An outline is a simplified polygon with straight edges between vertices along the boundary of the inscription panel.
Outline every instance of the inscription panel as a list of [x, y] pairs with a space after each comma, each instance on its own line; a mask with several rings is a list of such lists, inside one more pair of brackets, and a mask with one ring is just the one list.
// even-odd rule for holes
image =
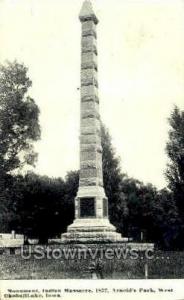
[[82, 198], [79, 200], [80, 206], [80, 217], [82, 218], [86, 218], [95, 217], [96, 213], [95, 215], [95, 198], [94, 198], [90, 197], [92, 198]]

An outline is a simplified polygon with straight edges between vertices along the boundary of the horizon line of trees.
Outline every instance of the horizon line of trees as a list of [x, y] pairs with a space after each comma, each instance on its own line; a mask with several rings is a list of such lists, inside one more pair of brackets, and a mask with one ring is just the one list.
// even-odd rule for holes
[[[33, 172], [28, 172], [23, 176], [16, 172], [26, 165], [35, 165], [37, 157], [33, 146], [34, 142], [40, 139], [41, 132], [39, 122], [39, 109], [34, 100], [27, 93], [32, 84], [27, 74], [28, 68], [16, 61], [0, 66], [0, 232], [14, 231], [24, 234], [26, 238], [36, 238], [41, 243], [46, 243], [49, 238], [60, 237], [61, 233], [66, 231], [67, 226], [72, 223], [74, 216], [74, 199], [77, 192], [79, 180], [79, 171], [70, 171], [64, 179], [38, 175]], [[136, 242], [142, 240], [155, 243], [158, 248], [171, 250], [184, 249], [184, 243], [182, 238], [184, 233], [184, 112], [175, 106], [170, 116], [169, 121], [170, 128], [166, 150], [169, 160], [165, 173], [168, 184], [167, 188], [159, 190], [151, 184], [146, 184], [123, 173], [120, 167], [120, 160], [116, 155], [108, 129], [102, 124], [101, 129], [103, 156], [102, 154], [104, 185], [105, 191], [109, 201], [109, 218], [123, 236], [133, 237]]]

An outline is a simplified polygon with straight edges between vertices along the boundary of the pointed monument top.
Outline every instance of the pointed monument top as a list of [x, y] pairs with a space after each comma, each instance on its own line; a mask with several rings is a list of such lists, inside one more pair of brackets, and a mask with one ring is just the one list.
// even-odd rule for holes
[[96, 25], [98, 22], [98, 20], [93, 10], [92, 5], [90, 1], [91, 0], [85, 0], [83, 3], [79, 16], [80, 21], [83, 22], [89, 20], [93, 20]]

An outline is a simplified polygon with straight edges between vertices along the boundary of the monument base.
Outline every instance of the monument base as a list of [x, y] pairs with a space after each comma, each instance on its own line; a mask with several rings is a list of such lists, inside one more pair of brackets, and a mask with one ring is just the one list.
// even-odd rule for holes
[[61, 242], [66, 243], [90, 243], [99, 242], [106, 243], [127, 242], [129, 238], [122, 238], [120, 233], [117, 233], [115, 227], [111, 224], [107, 218], [90, 218], [86, 219], [77, 219], [67, 228], [67, 232], [61, 235]]

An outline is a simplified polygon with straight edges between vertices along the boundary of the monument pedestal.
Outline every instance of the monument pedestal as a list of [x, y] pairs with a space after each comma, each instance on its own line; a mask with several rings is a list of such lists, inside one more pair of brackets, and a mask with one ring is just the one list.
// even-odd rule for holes
[[66, 233], [62, 234], [61, 241], [67, 243], [77, 243], [75, 242], [83, 243], [102, 242], [106, 243], [117, 242], [127, 242], [129, 238], [122, 238], [120, 233], [116, 233], [116, 228], [109, 222], [108, 215], [108, 201], [105, 195], [103, 187], [93, 186], [89, 187], [79, 187], [79, 191], [75, 200], [75, 219], [73, 224], [69, 225]]

